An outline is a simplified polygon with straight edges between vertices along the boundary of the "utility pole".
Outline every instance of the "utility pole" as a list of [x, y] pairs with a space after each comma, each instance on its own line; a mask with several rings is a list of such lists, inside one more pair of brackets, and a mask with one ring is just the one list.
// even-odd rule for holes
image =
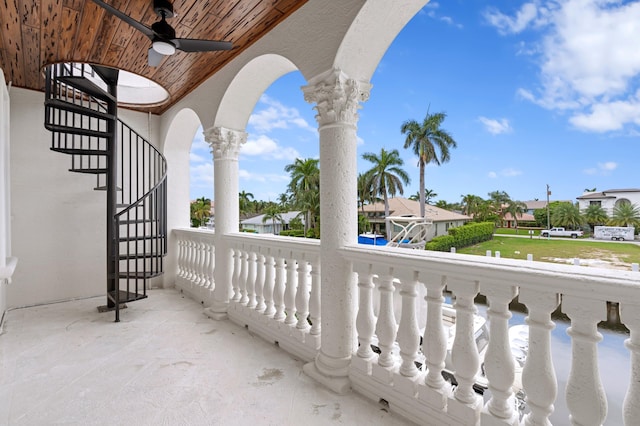
[[[547, 205], [547, 229], [549, 230], [551, 229], [550, 224], [550, 213], [549, 198], [551, 194], [550, 188], [549, 184], [546, 185]], [[548, 234], [548, 238], [550, 238], [550, 234]]]

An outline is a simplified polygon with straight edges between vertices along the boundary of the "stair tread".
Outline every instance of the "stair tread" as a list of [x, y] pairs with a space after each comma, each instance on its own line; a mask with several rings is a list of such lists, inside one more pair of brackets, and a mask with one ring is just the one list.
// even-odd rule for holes
[[103, 156], [108, 155], [108, 151], [104, 150], [85, 149], [75, 148], [57, 148], [53, 147], [49, 149], [56, 152], [68, 154], [77, 155], [90, 155]]
[[157, 222], [160, 220], [158, 219], [130, 219], [126, 220], [119, 220], [118, 224], [123, 225], [135, 224], [148, 223], [152, 223]]
[[80, 173], [89, 174], [106, 174], [109, 170], [105, 168], [88, 168], [86, 169], [69, 169], [70, 172]]
[[106, 101], [116, 102], [116, 99], [112, 95], [105, 91], [97, 85], [86, 78], [79, 76], [65, 76], [63, 77], [59, 77], [58, 80], [65, 84], [66, 84], [82, 91], [96, 98]]
[[55, 124], [45, 123], [45, 128], [53, 132], [72, 134], [77, 135], [99, 137], [104, 138], [108, 138], [112, 135], [108, 132], [96, 130], [79, 128], [75, 127]]
[[118, 276], [121, 279], [144, 279], [156, 277], [161, 275], [164, 273], [161, 271], [140, 271], [136, 272], [132, 271], [130, 272], [120, 272]]
[[108, 120], [115, 120], [115, 116], [106, 112], [96, 110], [84, 107], [84, 106], [76, 104], [59, 99], [47, 99], [45, 102], [45, 106], [52, 108], [60, 109], [66, 111], [101, 119]]
[[[98, 186], [92, 189], [99, 191], [106, 191], [108, 189], [107, 186]], [[120, 187], [116, 187], [116, 191], [122, 191], [122, 188]]]
[[152, 239], [160, 239], [164, 238], [164, 234], [160, 234], [156, 235], [145, 235], [131, 236], [127, 237], [121, 236], [119, 239], [120, 242], [136, 241]]
[[[130, 302], [143, 299], [149, 297], [145, 294], [141, 294], [133, 292], [123, 291], [125, 290], [119, 290], [118, 293], [119, 298], [118, 302], [123, 303]], [[107, 293], [109, 299], [115, 302], [115, 291], [111, 291]]]
[[164, 254], [154, 252], [150, 252], [148, 253], [133, 253], [125, 254], [121, 253], [119, 256], [119, 260], [133, 259], [154, 258], [159, 257], [163, 257], [166, 255]]

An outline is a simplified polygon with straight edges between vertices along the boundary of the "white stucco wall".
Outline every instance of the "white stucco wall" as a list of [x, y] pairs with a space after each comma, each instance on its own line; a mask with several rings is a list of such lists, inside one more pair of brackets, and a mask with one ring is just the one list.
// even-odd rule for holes
[[[68, 172], [72, 157], [49, 150], [51, 133], [44, 128], [44, 97], [42, 93], [13, 88], [11, 92], [11, 144], [12, 241], [13, 255], [21, 259], [8, 290], [8, 306], [13, 307], [99, 295], [106, 295], [106, 192], [94, 190], [95, 176]], [[120, 118], [146, 138], [151, 128], [151, 135], [157, 137], [158, 118], [129, 111], [120, 111]]]

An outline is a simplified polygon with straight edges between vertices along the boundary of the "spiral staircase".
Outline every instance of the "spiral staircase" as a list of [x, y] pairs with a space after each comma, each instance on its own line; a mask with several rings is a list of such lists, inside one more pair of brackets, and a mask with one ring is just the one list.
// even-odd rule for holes
[[115, 311], [115, 321], [119, 323], [121, 310], [125, 303], [146, 298], [149, 280], [162, 274], [164, 257], [167, 250], [166, 202], [167, 198], [166, 160], [154, 146], [118, 118], [117, 95], [118, 70], [91, 64], [51, 64], [46, 69], [45, 127], [52, 132], [51, 150], [72, 156], [70, 172], [96, 175], [96, 185], [94, 189], [106, 192], [107, 218], [107, 304], [98, 309]]

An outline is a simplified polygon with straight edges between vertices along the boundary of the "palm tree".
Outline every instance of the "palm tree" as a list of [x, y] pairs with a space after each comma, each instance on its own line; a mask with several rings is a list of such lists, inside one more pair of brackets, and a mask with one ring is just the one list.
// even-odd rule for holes
[[605, 209], [601, 205], [597, 204], [591, 204], [581, 212], [584, 218], [586, 223], [590, 226], [592, 230], [598, 225], [602, 225], [608, 222], [609, 218], [607, 213]]
[[481, 204], [485, 201], [481, 197], [471, 194], [466, 195], [462, 196], [462, 210], [465, 215], [470, 216], [476, 216], [479, 211]]
[[[431, 204], [431, 200], [439, 195], [433, 190], [429, 189], [425, 189], [424, 195], [425, 203], [426, 204]], [[420, 191], [417, 191], [415, 194], [410, 196], [409, 199], [415, 201], [419, 201], [420, 197]]]
[[[382, 147], [379, 154], [369, 152], [362, 155], [362, 158], [374, 164], [373, 167], [366, 174], [373, 190], [373, 194], [378, 194], [383, 197], [385, 208], [385, 218], [389, 216], [389, 207], [388, 196], [395, 196], [397, 192], [402, 195], [404, 190], [403, 183], [408, 186], [410, 179], [406, 172], [400, 167], [404, 163], [399, 154], [398, 150], [387, 151]], [[390, 229], [387, 229], [387, 239], [390, 239]]]
[[364, 173], [359, 173], [357, 179], [357, 183], [358, 203], [362, 210], [362, 214], [364, 215], [364, 205], [368, 202], [372, 202], [372, 196], [373, 190], [372, 190], [369, 177]]
[[[309, 202], [309, 197], [319, 199], [320, 173], [318, 159], [302, 159], [298, 158], [291, 164], [285, 166], [285, 171], [290, 173], [291, 179], [287, 190], [292, 194], [295, 205], [305, 211], [306, 218], [305, 223], [305, 235], [308, 228], [313, 220], [311, 206], [316, 206]], [[319, 200], [317, 206], [319, 212]], [[309, 195], [313, 193], [316, 195]]]
[[515, 223], [516, 231], [517, 233], [518, 223], [518, 215], [522, 216], [523, 213], [527, 210], [527, 206], [524, 202], [515, 200], [509, 200], [506, 205], [503, 209], [503, 214], [510, 213]]
[[612, 217], [607, 224], [614, 226], [632, 226], [636, 227], [640, 226], [640, 209], [636, 204], [632, 204], [629, 202], [620, 202], [615, 205], [613, 212]]
[[282, 225], [284, 222], [279, 206], [275, 204], [272, 204], [266, 207], [262, 221], [263, 224], [267, 222], [267, 220], [272, 220], [272, 226], [273, 234], [276, 234], [276, 221], [279, 221]]
[[551, 220], [554, 226], [558, 226], [569, 227], [575, 228], [580, 226], [584, 223], [584, 219], [577, 205], [568, 202], [564, 202], [558, 204], [555, 208], [552, 215]]
[[414, 153], [418, 158], [419, 173], [420, 179], [419, 187], [420, 203], [420, 213], [421, 217], [425, 217], [425, 169], [427, 164], [432, 163], [439, 165], [450, 161], [450, 148], [455, 148], [458, 144], [446, 130], [439, 128], [446, 117], [445, 113], [438, 113], [430, 114], [428, 113], [421, 124], [414, 120], [409, 120], [403, 123], [401, 127], [401, 133], [406, 135], [404, 146], [405, 149], [412, 148]]
[[210, 216], [211, 208], [211, 200], [204, 197], [200, 197], [190, 204], [191, 220], [192, 226], [197, 227], [202, 226]]
[[249, 214], [252, 210], [251, 206], [254, 195], [243, 190], [239, 194], [239, 212], [241, 217], [244, 217]]

